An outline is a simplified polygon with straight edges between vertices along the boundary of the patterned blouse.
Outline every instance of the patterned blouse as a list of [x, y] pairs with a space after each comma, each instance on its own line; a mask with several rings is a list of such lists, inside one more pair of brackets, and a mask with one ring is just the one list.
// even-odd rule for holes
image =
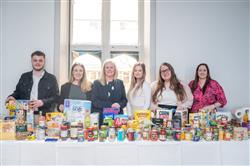
[[[191, 112], [198, 112], [199, 110], [200, 109], [204, 107], [215, 103], [218, 102], [222, 105], [220, 106], [223, 107], [227, 102], [223, 89], [216, 80], [211, 80], [209, 84], [207, 86], [206, 90], [203, 95], [202, 89], [199, 84], [198, 84], [196, 89], [194, 90], [193, 95], [194, 98], [193, 103], [191, 110]], [[194, 80], [189, 83], [191, 89], [194, 82]]]

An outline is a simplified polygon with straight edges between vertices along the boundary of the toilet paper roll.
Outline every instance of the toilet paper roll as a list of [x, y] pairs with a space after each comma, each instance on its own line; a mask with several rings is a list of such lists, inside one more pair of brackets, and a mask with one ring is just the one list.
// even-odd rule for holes
[[232, 115], [236, 118], [238, 119], [242, 119], [244, 114], [244, 109], [240, 108], [242, 109], [236, 109], [231, 111]]

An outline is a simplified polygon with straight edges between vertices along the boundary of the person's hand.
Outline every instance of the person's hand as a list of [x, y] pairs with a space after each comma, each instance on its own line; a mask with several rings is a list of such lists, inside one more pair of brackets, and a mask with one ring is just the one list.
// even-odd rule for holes
[[110, 106], [113, 108], [120, 108], [120, 105], [118, 103], [114, 103]]
[[202, 108], [202, 109], [210, 111], [215, 109], [216, 108], [214, 104], [210, 105], [209, 105]]
[[16, 100], [13, 96], [9, 96], [6, 100], [5, 103], [7, 103], [11, 100], [15, 101]]
[[182, 106], [177, 106], [177, 109], [175, 110], [185, 110], [186, 108]]
[[30, 102], [30, 104], [31, 108], [35, 109], [40, 107], [44, 105], [43, 101], [41, 100], [34, 100]]
[[62, 104], [60, 104], [59, 107], [60, 112], [63, 112], [64, 108], [64, 105]]

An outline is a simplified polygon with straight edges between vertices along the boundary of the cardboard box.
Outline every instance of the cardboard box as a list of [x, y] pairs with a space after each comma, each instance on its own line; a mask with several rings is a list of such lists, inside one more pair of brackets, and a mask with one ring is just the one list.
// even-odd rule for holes
[[15, 121], [12, 120], [12, 121], [7, 120], [7, 121], [0, 120], [0, 140], [15, 140], [16, 138], [16, 128]]
[[68, 122], [81, 122], [83, 123], [86, 111], [87, 112], [91, 112], [91, 101], [85, 100], [81, 100], [65, 99], [64, 102], [64, 113], [66, 114], [66, 118]]

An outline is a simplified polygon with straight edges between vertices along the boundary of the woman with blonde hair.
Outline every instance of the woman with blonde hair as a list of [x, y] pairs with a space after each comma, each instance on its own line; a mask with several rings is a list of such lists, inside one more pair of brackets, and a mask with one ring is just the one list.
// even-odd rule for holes
[[122, 80], [118, 79], [117, 80], [118, 72], [115, 63], [110, 59], [109, 59], [104, 62], [102, 69], [101, 76], [100, 80], [95, 80], [93, 84], [92, 97], [92, 112], [99, 112], [99, 124], [103, 124], [102, 123], [103, 108], [119, 108], [120, 112], [118, 113], [122, 114], [123, 113], [123, 109], [126, 105], [127, 104], [127, 100], [124, 85]]
[[133, 118], [134, 112], [136, 110], [144, 110], [149, 109], [151, 98], [151, 89], [149, 83], [145, 81], [146, 73], [146, 68], [144, 63], [137, 62], [133, 67], [131, 78], [130, 88], [129, 89], [127, 95], [128, 100], [127, 107], [128, 114], [131, 119]]
[[184, 109], [191, 108], [193, 101], [193, 97], [190, 89], [188, 85], [186, 85], [178, 79], [175, 73], [174, 69], [171, 65], [171, 64], [164, 62], [166, 63], [162, 63], [160, 67], [159, 72], [158, 80], [154, 82], [151, 84], [152, 94], [152, 107], [151, 105], [152, 110], [154, 110], [160, 107], [180, 109]]
[[87, 79], [86, 73], [84, 65], [79, 63], [74, 63], [71, 69], [71, 76], [70, 81], [66, 83], [61, 86], [61, 91], [59, 99], [59, 111], [63, 111], [64, 109], [64, 99], [72, 99], [87, 100], [91, 100], [91, 97], [92, 83], [89, 81]]

